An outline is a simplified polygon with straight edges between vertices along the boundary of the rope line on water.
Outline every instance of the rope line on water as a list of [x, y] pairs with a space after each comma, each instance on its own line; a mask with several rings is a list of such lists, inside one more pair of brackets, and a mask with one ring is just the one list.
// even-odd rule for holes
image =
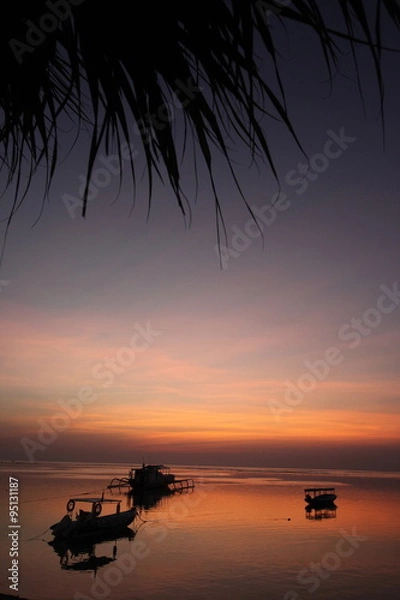
[[[19, 504], [26, 504], [49, 500], [62, 498], [66, 498], [66, 497], [65, 493], [64, 495], [39, 498], [37, 498], [30, 500], [19, 500]], [[82, 492], [75, 494], [70, 494], [70, 497], [79, 496], [83, 496], [91, 494], [98, 492], [103, 492], [105, 488], [98, 488], [98, 489], [86, 492]], [[8, 506], [8, 502], [7, 504], [2, 503], [0, 506]]]
[[[24, 541], [30, 541], [37, 540], [46, 533], [50, 530], [50, 527], [43, 532], [34, 537], [30, 538]], [[43, 539], [42, 539], [42, 541], [47, 541]]]

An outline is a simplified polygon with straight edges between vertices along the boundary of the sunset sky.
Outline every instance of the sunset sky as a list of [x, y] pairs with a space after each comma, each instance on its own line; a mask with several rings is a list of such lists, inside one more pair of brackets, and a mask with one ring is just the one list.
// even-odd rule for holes
[[[240, 145], [234, 152], [238, 175], [249, 204], [265, 216], [263, 242], [221, 160], [215, 173], [228, 231], [228, 248], [223, 247], [221, 264], [217, 253], [212, 193], [205, 172], [201, 172], [197, 201], [192, 201], [191, 227], [186, 226], [169, 189], [157, 183], [148, 224], [146, 183], [139, 184], [134, 210], [127, 179], [118, 198], [118, 176], [113, 175], [90, 204], [86, 220], [67, 203], [66, 196], [79, 197], [80, 177], [85, 171], [84, 136], [70, 153], [68, 133], [61, 153], [66, 157], [39, 220], [42, 187], [37, 180], [12, 225], [0, 274], [0, 305], [1, 459], [117, 461], [135, 464], [142, 460], [168, 463], [396, 469], [399, 465], [400, 254], [398, 59], [392, 56], [384, 60], [386, 137], [383, 148], [377, 90], [369, 57], [362, 63], [366, 116], [347, 60], [331, 91], [315, 45], [295, 33], [282, 43], [287, 59], [283, 72], [288, 94], [288, 106], [297, 132], [311, 160], [312, 169], [306, 181], [298, 174], [305, 159], [282, 126], [271, 124], [271, 144], [280, 175], [282, 195], [274, 214], [267, 210], [278, 188], [266, 165], [253, 166]], [[194, 199], [194, 180], [188, 159], [186, 191]], [[1, 215], [4, 219], [13, 194], [5, 193]], [[104, 169], [104, 162], [98, 160], [96, 169]]]

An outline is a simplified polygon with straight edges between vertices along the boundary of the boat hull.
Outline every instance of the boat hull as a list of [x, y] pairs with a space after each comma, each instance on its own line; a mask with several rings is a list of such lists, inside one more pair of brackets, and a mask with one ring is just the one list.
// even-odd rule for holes
[[151, 481], [145, 482], [141, 482], [134, 479], [130, 479], [129, 482], [130, 486], [135, 490], [139, 491], [158, 490], [166, 490], [170, 484], [174, 482], [174, 479], [168, 480]]
[[313, 506], [317, 506], [329, 504], [332, 504], [337, 497], [336, 494], [321, 494], [321, 495], [314, 497], [312, 497], [308, 495], [306, 495], [305, 500], [309, 505]]
[[117, 532], [131, 524], [137, 513], [136, 509], [132, 508], [127, 511], [121, 512], [117, 514], [102, 516], [87, 515], [87, 519], [82, 519], [72, 520], [69, 515], [65, 515], [63, 519], [58, 523], [51, 527], [55, 539], [80, 539], [101, 536], [108, 532]]

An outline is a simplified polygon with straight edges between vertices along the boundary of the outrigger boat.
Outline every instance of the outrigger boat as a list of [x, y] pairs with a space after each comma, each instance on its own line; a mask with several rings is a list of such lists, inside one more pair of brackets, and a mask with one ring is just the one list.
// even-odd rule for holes
[[147, 464], [143, 463], [141, 468], [131, 468], [127, 477], [123, 478], [114, 478], [110, 483], [108, 488], [119, 487], [125, 485], [129, 485], [135, 493], [142, 493], [151, 490], [163, 490], [167, 493], [185, 490], [194, 487], [194, 483], [192, 479], [176, 479], [175, 475], [171, 473], [169, 467], [163, 465]]
[[311, 506], [319, 506], [323, 505], [332, 504], [337, 497], [335, 493], [335, 488], [309, 488], [304, 490], [305, 494], [305, 501]]
[[[66, 507], [67, 513], [59, 522], [54, 524], [50, 528], [55, 539], [77, 539], [97, 537], [101, 537], [110, 533], [115, 534], [122, 529], [125, 529], [134, 519], [137, 513], [136, 507], [125, 511], [120, 511], [120, 506], [121, 500], [115, 499], [106, 499], [102, 494], [102, 498], [88, 498], [84, 497], [72, 498], [68, 501]], [[116, 505], [116, 512], [112, 514], [101, 516], [102, 510], [104, 504], [112, 504]], [[91, 511], [81, 509], [72, 515], [78, 503], [91, 504]]]

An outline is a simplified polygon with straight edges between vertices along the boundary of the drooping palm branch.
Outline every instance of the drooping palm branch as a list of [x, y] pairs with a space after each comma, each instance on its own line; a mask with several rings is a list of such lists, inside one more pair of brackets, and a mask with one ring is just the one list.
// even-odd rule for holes
[[[246, 144], [251, 155], [265, 158], [273, 175], [277, 177], [273, 155], [268, 139], [268, 118], [278, 119], [286, 126], [301, 148], [286, 108], [284, 88], [280, 76], [280, 64], [270, 19], [277, 19], [282, 25], [294, 23], [317, 41], [332, 79], [344, 49], [350, 54], [358, 74], [358, 49], [366, 46], [372, 57], [382, 104], [384, 91], [381, 67], [381, 55], [388, 45], [383, 33], [388, 26], [400, 28], [400, 3], [396, 0], [265, 0], [142, 1], [128, 2], [121, 0], [103, 3], [92, 0], [14, 0], [3, 14], [0, 24], [1, 47], [0, 128], [1, 166], [6, 175], [6, 187], [14, 186], [13, 204], [7, 216], [8, 224], [22, 202], [39, 167], [46, 167], [45, 196], [59, 165], [59, 146], [61, 133], [67, 120], [90, 133], [90, 145], [87, 157], [87, 178], [89, 182], [99, 151], [120, 152], [122, 142], [137, 147], [139, 139], [146, 166], [151, 200], [153, 176], [167, 177], [183, 213], [191, 209], [182, 187], [180, 152], [170, 106], [180, 106], [186, 141], [191, 137], [197, 152], [204, 160], [215, 196], [217, 231], [223, 221], [213, 170], [215, 151], [221, 152], [235, 177], [230, 152], [231, 143], [240, 140]], [[136, 182], [135, 156], [133, 152], [129, 163], [134, 187]], [[82, 197], [82, 215], [87, 213], [88, 187]], [[263, 56], [264, 67], [260, 69], [259, 53]], [[333, 12], [336, 26], [330, 25]]]

